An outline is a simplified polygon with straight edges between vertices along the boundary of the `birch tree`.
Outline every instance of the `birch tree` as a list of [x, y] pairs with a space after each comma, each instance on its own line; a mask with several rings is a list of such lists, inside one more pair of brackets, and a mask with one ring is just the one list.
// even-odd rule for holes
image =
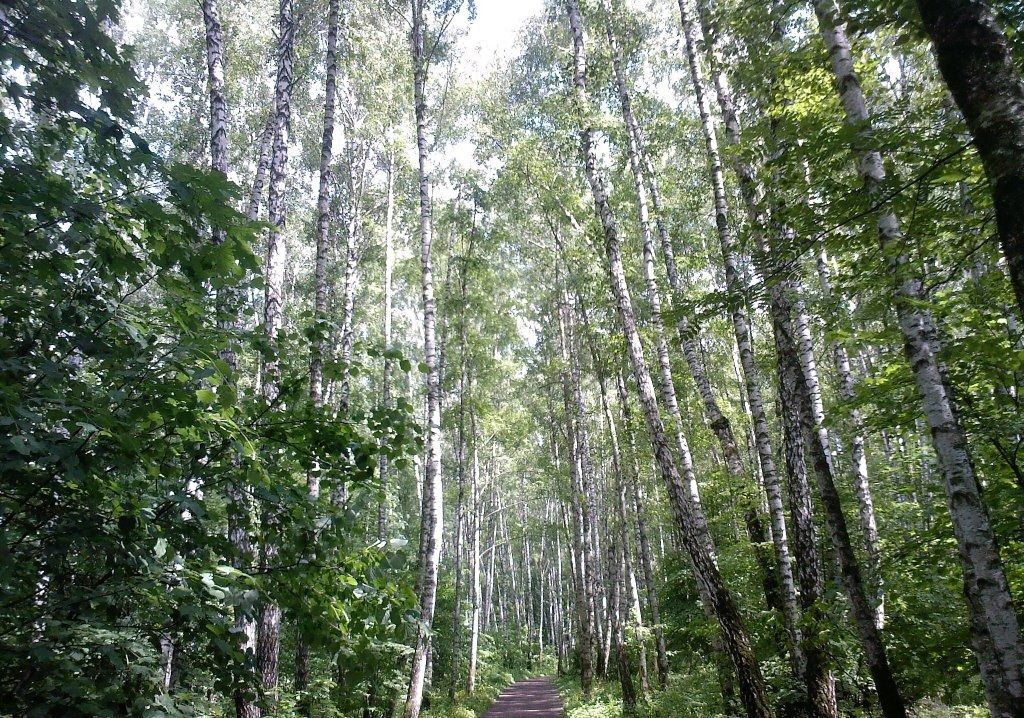
[[1024, 650], [1019, 623], [971, 456], [969, 442], [963, 428], [938, 356], [941, 346], [939, 330], [932, 315], [920, 306], [925, 298], [921, 277], [917, 276], [901, 244], [903, 233], [900, 221], [884, 198], [885, 168], [871, 132], [871, 117], [853, 61], [852, 50], [840, 12], [833, 0], [816, 0], [813, 5], [847, 123], [859, 129], [850, 146], [869, 199], [876, 204], [875, 216], [879, 242], [890, 255], [889, 270], [894, 284], [896, 309], [907, 359], [912, 369], [943, 477], [964, 574], [964, 590], [971, 619], [974, 648], [993, 715], [1018, 715], [1024, 693]]
[[568, 0], [567, 9], [573, 47], [573, 100], [582, 126], [580, 130], [581, 152], [587, 179], [602, 228], [612, 287], [638, 390], [656, 456], [685, 546], [693, 564], [697, 578], [712, 601], [711, 610], [718, 620], [723, 640], [738, 675], [741, 698], [749, 718], [772, 715], [759, 665], [753, 654], [743, 621], [715, 563], [714, 556], [707, 552], [712, 542], [701, 532], [706, 523], [699, 506], [694, 506], [668, 443], [665, 427], [659, 414], [653, 383], [636, 326], [636, 321], [629, 290], [625, 282], [617, 224], [608, 201], [604, 180], [598, 169], [585, 80], [586, 65], [583, 24], [578, 4], [573, 0]]
[[430, 187], [426, 86], [430, 57], [426, 46], [425, 0], [411, 0], [411, 38], [419, 191], [419, 226], [424, 348], [424, 362], [426, 366], [427, 416], [426, 424], [427, 438], [417, 586], [420, 608], [420, 626], [417, 633], [404, 712], [405, 718], [418, 718], [421, 709], [436, 597], [443, 524], [443, 500], [441, 466], [441, 390], [437, 351], [436, 324], [436, 303], [434, 289], [432, 255], [432, 215]]

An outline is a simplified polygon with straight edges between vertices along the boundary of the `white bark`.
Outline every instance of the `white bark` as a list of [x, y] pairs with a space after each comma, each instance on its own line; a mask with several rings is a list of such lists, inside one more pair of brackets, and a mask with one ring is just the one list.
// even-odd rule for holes
[[[323, 405], [323, 357], [325, 346], [328, 290], [327, 269], [329, 249], [330, 203], [330, 192], [332, 179], [333, 139], [334, 134], [338, 36], [340, 20], [340, 0], [329, 0], [327, 44], [325, 59], [325, 97], [320, 159], [316, 227], [315, 231], [314, 300], [313, 322], [315, 334], [310, 353], [309, 394], [313, 408], [320, 409]], [[300, 710], [305, 716], [311, 713], [309, 699], [304, 694], [309, 684], [309, 644], [301, 631], [297, 637], [295, 686], [300, 695]], [[307, 474], [307, 488], [310, 499], [314, 502], [320, 497], [320, 466], [315, 464]]]
[[418, 718], [422, 703], [429, 644], [429, 633], [433, 622], [442, 537], [443, 501], [441, 465], [441, 391], [437, 352], [436, 327], [436, 310], [431, 253], [432, 229], [427, 128], [426, 82], [428, 60], [425, 47], [424, 0], [412, 0], [412, 56], [420, 205], [419, 219], [424, 337], [424, 362], [427, 368], [427, 439], [417, 588], [420, 607], [420, 627], [417, 634], [404, 713], [405, 718]]
[[939, 331], [931, 314], [919, 306], [926, 298], [921, 277], [910, 265], [910, 258], [903, 252], [903, 235], [900, 223], [885, 195], [886, 169], [871, 132], [871, 118], [855, 67], [845, 23], [834, 0], [814, 0], [813, 4], [847, 122], [859, 129], [851, 147], [869, 198], [877, 205], [876, 224], [881, 247], [894, 255], [889, 268], [895, 285], [896, 309], [910, 367], [913, 372], [944, 483], [964, 575], [964, 581], [975, 652], [993, 716], [1019, 715], [1024, 702], [1024, 643], [995, 538], [972, 461], [969, 443], [941, 367]]
[[[858, 502], [858, 518], [864, 539], [873, 591], [876, 627], [880, 630], [885, 626], [885, 596], [884, 581], [881, 569], [881, 548], [868, 469], [865, 444], [863, 418], [858, 408], [852, 408], [849, 415], [853, 430], [853, 435], [850, 441], [850, 450], [855, 490]], [[844, 401], [851, 402], [855, 396], [855, 380], [846, 348], [837, 341], [830, 341], [830, 347], [839, 381], [839, 391]], [[821, 289], [826, 302], [831, 301], [832, 294], [827, 255], [822, 251], [817, 258], [817, 267]]]
[[739, 678], [741, 698], [749, 718], [766, 718], [772, 715], [762, 675], [740, 614], [701, 535], [702, 516], [699, 507], [694, 506], [669, 445], [666, 430], [659, 413], [654, 387], [636, 325], [636, 319], [629, 290], [626, 284], [616, 221], [609, 204], [605, 181], [598, 168], [586, 88], [583, 22], [576, 0], [566, 0], [573, 45], [573, 79], [575, 108], [582, 124], [580, 136], [585, 172], [603, 232], [609, 272], [620, 321], [652, 442], [652, 447], [669, 494], [670, 503], [698, 581], [712, 602], [710, 609], [718, 620], [723, 640]]
[[[268, 235], [265, 275], [264, 331], [271, 349], [269, 358], [264, 363], [262, 379], [263, 396], [269, 405], [278, 402], [280, 374], [276, 344], [283, 317], [284, 281], [286, 250], [284, 233], [286, 222], [285, 190], [288, 155], [288, 133], [290, 120], [294, 57], [295, 29], [293, 0], [279, 0], [278, 64], [275, 88], [275, 126], [268, 197], [268, 212], [271, 229]], [[281, 608], [271, 600], [265, 600], [262, 607], [257, 644], [257, 658], [263, 686], [265, 702], [272, 707], [276, 702], [280, 640]], [[261, 562], [265, 569], [273, 565], [279, 553], [277, 544], [278, 508], [269, 504], [264, 511], [264, 528], [266, 533], [261, 543]]]
[[[390, 150], [388, 155], [387, 178], [387, 198], [384, 239], [383, 306], [383, 344], [386, 352], [391, 349], [393, 316], [393, 273], [395, 260], [393, 231], [395, 198], [394, 193], [394, 181], [395, 167], [394, 150]], [[378, 465], [381, 495], [378, 506], [378, 539], [383, 541], [388, 535], [388, 521], [389, 462], [385, 453], [381, 452]], [[393, 369], [393, 361], [389, 356], [385, 356], [382, 374], [382, 383], [381, 400], [385, 409], [391, 408], [391, 385]]]
[[475, 691], [476, 685], [482, 601], [480, 561], [480, 551], [481, 511], [479, 481], [479, 461], [476, 437], [476, 424], [475, 413], [471, 411], [470, 418], [473, 442], [471, 478], [471, 495], [473, 515], [471, 557], [471, 579], [472, 601], [470, 635], [470, 644], [467, 680], [467, 691], [471, 694]]
[[772, 536], [778, 567], [783, 598], [783, 614], [790, 637], [795, 672], [801, 676], [804, 659], [800, 648], [802, 641], [799, 630], [799, 618], [792, 558], [790, 553], [780, 481], [776, 467], [769, 426], [760, 387], [760, 375], [755, 358], [750, 327], [744, 307], [745, 289], [739, 272], [734, 239], [730, 222], [722, 158], [712, 119], [705, 74], [697, 50], [699, 39], [684, 0], [679, 0], [680, 17], [684, 36], [687, 59], [702, 126], [713, 194], [716, 226], [723, 263], [732, 322], [752, 420], [756, 447], [771, 520]]
[[655, 641], [656, 657], [659, 685], [663, 690], [667, 684], [669, 668], [664, 630], [660, 616], [660, 605], [655, 582], [654, 562], [644, 511], [646, 503], [639, 470], [636, 441], [632, 423], [632, 416], [624, 380], [620, 373], [616, 378], [618, 398], [623, 427], [626, 434], [628, 452], [631, 464], [631, 490], [635, 512], [637, 540], [643, 572], [646, 595]]
[[[228, 169], [228, 148], [227, 144], [228, 110], [224, 85], [224, 58], [223, 33], [216, 0], [203, 0], [202, 7], [204, 21], [210, 107], [211, 168], [226, 173]], [[227, 489], [228, 507], [228, 538], [233, 550], [232, 565], [239, 570], [249, 570], [253, 561], [253, 550], [251, 534], [251, 508], [244, 484], [236, 479], [230, 482]], [[239, 637], [239, 648], [243, 654], [252, 657], [256, 649], [256, 624], [250, 612], [238, 609], [235, 616], [235, 629]], [[234, 694], [236, 718], [260, 718], [259, 706], [239, 689]], [[165, 690], [170, 688], [175, 649], [173, 642], [168, 638], [165, 646], [162, 638], [161, 646], [165, 662]], [[224, 347], [221, 356], [232, 369], [236, 369], [236, 355], [232, 346]], [[217, 229], [213, 235], [214, 241], [224, 241], [223, 231]]]

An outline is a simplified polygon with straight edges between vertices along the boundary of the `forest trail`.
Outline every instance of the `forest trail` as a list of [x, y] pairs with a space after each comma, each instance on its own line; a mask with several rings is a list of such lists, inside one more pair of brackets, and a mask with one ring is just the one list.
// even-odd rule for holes
[[540, 677], [517, 682], [504, 691], [483, 718], [561, 718], [564, 714], [564, 705], [553, 682], [547, 677]]

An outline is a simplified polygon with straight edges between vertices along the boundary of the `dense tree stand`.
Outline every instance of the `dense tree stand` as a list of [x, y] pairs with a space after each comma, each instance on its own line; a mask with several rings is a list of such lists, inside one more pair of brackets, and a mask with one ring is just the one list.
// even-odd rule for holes
[[3, 0], [0, 20], [0, 714], [23, 717], [524, 718], [652, 716], [1024, 718], [1024, 540], [1024, 49], [1019, 2], [987, 0], [653, 0]]

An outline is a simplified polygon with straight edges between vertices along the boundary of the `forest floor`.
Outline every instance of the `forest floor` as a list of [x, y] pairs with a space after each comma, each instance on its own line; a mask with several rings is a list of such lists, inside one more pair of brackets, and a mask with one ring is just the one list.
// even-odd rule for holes
[[503, 692], [483, 718], [562, 718], [564, 711], [563, 702], [554, 683], [548, 677], [536, 677], [516, 682]]

